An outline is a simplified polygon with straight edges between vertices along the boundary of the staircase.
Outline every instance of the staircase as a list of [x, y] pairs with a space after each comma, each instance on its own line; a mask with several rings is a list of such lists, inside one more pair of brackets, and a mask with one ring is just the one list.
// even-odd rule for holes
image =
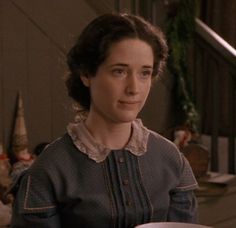
[[[235, 144], [236, 128], [236, 50], [229, 44], [205, 24], [200, 19], [196, 19], [196, 33], [194, 51], [194, 68], [193, 73], [194, 83], [193, 83], [197, 106], [200, 111], [202, 123], [202, 131], [208, 134], [210, 138], [210, 142], [211, 158], [210, 167], [212, 171], [219, 171], [221, 152], [226, 146], [227, 154], [227, 159], [226, 164], [228, 173], [235, 174], [236, 172]], [[226, 107], [224, 119], [227, 125], [227, 128], [224, 132], [220, 132], [222, 114], [221, 109]], [[227, 89], [222, 89], [222, 82], [227, 81]], [[225, 146], [221, 143], [223, 139], [228, 141]], [[208, 124], [207, 128], [204, 124]], [[225, 104], [222, 108], [222, 103]], [[225, 136], [222, 138], [222, 133]], [[204, 120], [205, 117], [207, 121]]]

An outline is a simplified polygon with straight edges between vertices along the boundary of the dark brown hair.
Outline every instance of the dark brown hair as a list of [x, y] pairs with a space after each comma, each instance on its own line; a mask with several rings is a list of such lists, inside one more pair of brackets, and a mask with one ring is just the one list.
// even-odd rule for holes
[[73, 48], [69, 52], [67, 56], [67, 61], [70, 71], [66, 80], [66, 84], [69, 96], [71, 97], [82, 106], [84, 110], [89, 110], [90, 106], [90, 92], [88, 87], [84, 86], [80, 77], [81, 75], [88, 76], [95, 76], [97, 70], [107, 57], [109, 49], [113, 43], [120, 41], [127, 38], [136, 38], [145, 42], [151, 46], [154, 56], [153, 73], [153, 77], [157, 77], [163, 69], [166, 61], [168, 50], [165, 38], [161, 31], [142, 18], [138, 16], [127, 14], [105, 14], [94, 19], [82, 32]]

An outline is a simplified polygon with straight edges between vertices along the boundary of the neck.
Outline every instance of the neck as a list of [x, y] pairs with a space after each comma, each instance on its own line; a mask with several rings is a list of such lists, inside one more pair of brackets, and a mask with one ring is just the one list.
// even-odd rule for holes
[[100, 120], [96, 119], [90, 118], [89, 115], [85, 122], [86, 127], [97, 142], [105, 146], [110, 149], [121, 149], [128, 143], [131, 133], [131, 122], [125, 123], [119, 123], [109, 122], [99, 119]]

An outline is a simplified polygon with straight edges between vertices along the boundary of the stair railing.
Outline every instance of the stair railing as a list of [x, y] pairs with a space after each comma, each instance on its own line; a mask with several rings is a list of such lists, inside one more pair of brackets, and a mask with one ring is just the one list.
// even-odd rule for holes
[[[236, 133], [236, 59], [236, 50], [228, 43], [199, 19], [196, 19], [196, 32], [194, 54], [194, 80], [193, 84], [194, 88], [194, 93], [196, 97], [196, 102], [201, 114], [201, 118], [205, 118], [204, 113], [211, 112], [211, 117], [208, 117], [209, 122], [211, 122], [211, 132], [208, 133], [211, 135], [211, 171], [219, 171], [219, 142], [220, 114], [220, 100], [222, 96], [225, 96], [221, 90], [221, 83], [223, 79], [228, 80], [228, 86], [226, 91], [227, 93], [227, 105], [228, 110], [226, 110], [228, 123], [227, 135], [228, 141], [228, 160], [227, 165], [229, 173], [235, 173], [236, 171], [235, 141]], [[210, 107], [204, 107], [204, 99], [210, 99]], [[212, 80], [209, 88], [203, 88], [206, 81]], [[204, 90], [210, 90], [206, 93]], [[206, 96], [207, 93], [209, 97]]]

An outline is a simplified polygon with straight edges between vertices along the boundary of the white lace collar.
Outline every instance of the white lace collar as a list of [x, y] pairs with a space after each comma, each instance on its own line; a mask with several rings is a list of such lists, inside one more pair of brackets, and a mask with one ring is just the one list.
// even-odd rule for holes
[[[71, 137], [73, 141], [75, 146], [83, 153], [87, 154], [89, 158], [97, 162], [101, 162], [105, 160], [109, 153], [110, 153], [111, 149], [107, 148], [103, 145], [95, 141], [93, 137], [87, 129], [83, 121], [80, 121], [82, 122], [68, 124], [67, 129], [68, 133]], [[147, 149], [147, 143], [148, 139], [149, 131], [146, 127], [144, 127], [140, 119], [136, 119], [136, 120], [132, 122], [132, 134], [129, 141], [125, 147], [123, 149], [130, 151], [133, 155], [139, 156], [145, 153]]]

